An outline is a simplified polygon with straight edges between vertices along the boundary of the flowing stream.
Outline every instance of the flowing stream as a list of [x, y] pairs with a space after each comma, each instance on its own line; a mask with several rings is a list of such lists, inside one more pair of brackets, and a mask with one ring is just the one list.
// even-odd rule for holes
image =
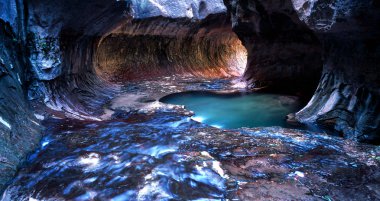
[[37, 152], [30, 156], [28, 162], [5, 194], [3, 200], [94, 200], [160, 200], [177, 199], [196, 200], [201, 198], [220, 199], [224, 197], [226, 190], [224, 174], [219, 162], [210, 155], [205, 147], [197, 150], [189, 149], [188, 146], [198, 146], [192, 140], [189, 130], [202, 127], [199, 123], [192, 121], [189, 117], [179, 116], [174, 113], [159, 112], [153, 115], [139, 114], [130, 114], [120, 118], [104, 122], [86, 122], [66, 120], [52, 120], [44, 123], [47, 128], [45, 138], [41, 143], [41, 147]]
[[[31, 155], [3, 195], [1, 201], [51, 201], [72, 200], [76, 201], [107, 200], [115, 201], [134, 200], [144, 201], [161, 200], [252, 200], [259, 198], [274, 200], [329, 200], [331, 196], [340, 200], [346, 200], [352, 191], [350, 187], [355, 186], [355, 196], [362, 200], [374, 198], [378, 183], [376, 179], [379, 172], [377, 167], [380, 151], [371, 146], [358, 144], [338, 138], [302, 130], [288, 129], [279, 127], [247, 128], [229, 130], [219, 129], [193, 120], [189, 113], [177, 106], [177, 110], [169, 107], [145, 113], [117, 111], [110, 120], [100, 121], [84, 121], [64, 119], [49, 119], [44, 121], [45, 133], [39, 149]], [[252, 120], [243, 122], [252, 125], [283, 125], [283, 115], [296, 108], [297, 102], [290, 98], [266, 94], [249, 95], [245, 97], [223, 95], [199, 97], [198, 93], [186, 93], [179, 96], [167, 97], [162, 101], [192, 104], [191, 100], [208, 106], [198, 111], [197, 115], [206, 115], [202, 112], [218, 111], [218, 107], [227, 108], [229, 112], [215, 114], [214, 117], [225, 115], [222, 119], [234, 117], [241, 118], [235, 112], [248, 115]], [[279, 112], [278, 118], [269, 122], [260, 119], [268, 118], [272, 112]], [[214, 120], [226, 127], [239, 126]], [[264, 109], [257, 108], [266, 104], [270, 105]], [[236, 106], [246, 108], [239, 110]], [[270, 107], [281, 107], [276, 110]], [[238, 105], [230, 105], [230, 101]], [[247, 104], [251, 100], [255, 104]]]

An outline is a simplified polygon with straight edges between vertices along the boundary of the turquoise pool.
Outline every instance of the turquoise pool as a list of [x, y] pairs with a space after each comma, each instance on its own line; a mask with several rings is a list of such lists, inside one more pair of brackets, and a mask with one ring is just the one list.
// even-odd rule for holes
[[285, 120], [285, 116], [290, 113], [298, 111], [302, 106], [297, 98], [298, 97], [266, 93], [238, 93], [222, 94], [210, 92], [198, 91], [194, 92], [186, 92], [168, 95], [160, 100], [161, 102], [179, 105], [184, 105], [188, 109], [194, 111], [195, 114], [192, 118], [197, 121], [216, 127], [223, 128], [258, 127], [275, 126], [289, 127]]

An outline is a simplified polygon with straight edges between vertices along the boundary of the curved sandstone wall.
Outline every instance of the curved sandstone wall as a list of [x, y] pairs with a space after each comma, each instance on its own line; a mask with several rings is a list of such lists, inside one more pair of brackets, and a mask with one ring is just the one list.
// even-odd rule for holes
[[323, 43], [324, 51], [324, 68], [322, 78], [313, 98], [305, 108], [296, 114], [296, 118], [302, 122], [317, 122], [325, 125], [329, 125], [342, 132], [345, 137], [370, 142], [379, 141], [380, 137], [380, 73], [379, 69], [380, 65], [380, 31], [379, 27], [380, 15], [380, 4], [376, 1], [367, 0], [361, 1], [356, 0], [340, 1], [315, 1], [293, 0], [294, 5], [300, 19], [308, 25]]
[[141, 20], [125, 24], [100, 41], [96, 53], [95, 67], [97, 73], [108, 80], [119, 81], [119, 82], [131, 80], [177, 74], [212, 78], [238, 76], [244, 72], [246, 65], [246, 51], [237, 37], [232, 31], [230, 24], [224, 15], [215, 15], [207, 18], [203, 21], [193, 22], [187, 19], [183, 19], [174, 21], [166, 18], [160, 18]]
[[274, 87], [295, 89], [307, 91], [314, 90], [320, 77], [320, 73], [322, 70], [322, 48], [320, 43], [316, 37], [299, 19], [290, 0], [282, 1], [231, 0], [225, 2], [229, 10], [231, 17], [233, 29], [242, 41], [248, 52], [248, 62], [247, 69], [244, 75], [245, 80], [250, 83], [254, 87], [262, 87], [269, 86]]
[[[95, 107], [107, 101], [118, 88], [111, 82], [145, 78], [151, 75], [166, 75], [176, 73], [207, 77], [222, 77], [240, 75], [245, 65], [245, 50], [236, 36], [231, 30], [229, 18], [223, 13], [215, 14], [221, 9], [218, 3], [214, 5], [206, 3], [207, 16], [190, 19], [175, 15], [181, 18], [155, 17], [157, 13], [150, 13], [148, 18], [131, 20], [127, 2], [123, 1], [108, 2], [100, 0], [88, 2], [67, 1], [63, 2], [49, 1], [50, 2], [30, 1], [28, 5], [30, 16], [28, 21], [31, 33], [27, 34], [31, 48], [30, 60], [37, 78], [32, 84], [30, 92], [35, 100], [43, 100], [44, 104], [55, 111], [62, 111], [68, 116], [83, 119], [97, 119], [101, 111]], [[189, 1], [189, 8], [198, 2]], [[166, 5], [165, 9], [173, 9], [170, 5]]]
[[[380, 105], [380, 87], [379, 83], [380, 43], [378, 39], [380, 35], [378, 24], [380, 20], [380, 5], [375, 1], [367, 0], [363, 1], [355, 0], [342, 1], [338, 0], [325, 1], [321, 0], [295, 0], [275, 1], [253, 0], [225, 0], [232, 17], [234, 29], [242, 40], [248, 51], [248, 68], [245, 77], [253, 83], [279, 82], [283, 77], [278, 75], [311, 76], [306, 71], [314, 72], [322, 62], [318, 57], [323, 56], [323, 72], [317, 89], [313, 97], [307, 106], [295, 115], [296, 120], [305, 123], [317, 123], [334, 128], [348, 138], [373, 142], [380, 137]], [[259, 49], [265, 49], [268, 53], [261, 53]], [[263, 44], [258, 46], [254, 44]]]
[[[107, 1], [103, 0], [77, 1], [4, 0], [0, 2], [0, 150], [0, 191], [15, 173], [18, 165], [22, 162], [26, 154], [38, 144], [40, 126], [32, 111], [27, 100], [40, 101], [55, 111], [63, 111], [68, 116], [80, 119], [94, 119], [102, 113], [97, 108], [111, 98], [117, 87], [101, 78], [111, 81], [121, 81], [174, 73], [210, 77], [218, 77], [239, 75], [245, 65], [245, 50], [248, 55], [247, 67], [244, 73], [244, 79], [255, 87], [268, 86], [313, 90], [320, 78], [319, 86], [309, 104], [295, 115], [296, 120], [306, 123], [317, 123], [330, 126], [343, 133], [345, 137], [372, 142], [379, 138], [380, 112], [380, 82], [379, 78], [380, 48], [380, 31], [378, 24], [380, 20], [380, 4], [374, 0], [226, 0], [193, 0], [177, 1], [175, 7], [172, 1], [149, 1], [145, 4], [132, 0], [130, 7], [126, 1]], [[225, 14], [227, 8], [231, 19]], [[136, 18], [131, 24], [131, 16]]]

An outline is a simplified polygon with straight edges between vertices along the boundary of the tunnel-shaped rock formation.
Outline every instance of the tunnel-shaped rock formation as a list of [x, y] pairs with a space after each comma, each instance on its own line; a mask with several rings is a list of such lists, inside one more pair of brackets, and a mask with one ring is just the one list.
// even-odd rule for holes
[[[41, 137], [41, 121], [46, 117], [59, 121], [68, 117], [78, 124], [98, 121], [101, 125], [124, 115], [123, 123], [139, 120], [141, 114], [125, 110], [121, 112], [109, 106], [117, 95], [145, 89], [158, 91], [166, 87], [171, 89], [161, 93], [171, 93], [186, 90], [201, 89], [214, 90], [228, 82], [231, 91], [237, 88], [230, 79], [215, 79], [213, 83], [210, 78], [230, 78], [240, 76], [241, 86], [256, 90], [264, 88], [314, 94], [308, 104], [301, 110], [288, 116], [293, 123], [318, 124], [332, 128], [346, 138], [373, 143], [380, 138], [380, 75], [379, 71], [380, 55], [380, 4], [375, 0], [184, 0], [177, 1], [155, 0], [138, 1], [134, 0], [109, 1], [105, 0], [79, 1], [1, 0], [0, 8], [0, 193], [12, 178], [30, 151], [36, 148]], [[262, 144], [269, 144], [268, 151], [275, 153], [263, 157], [277, 157], [283, 149], [273, 149], [272, 142], [288, 143], [292, 160], [287, 161], [303, 160], [310, 170], [316, 167], [333, 171], [314, 178], [324, 186], [327, 174], [332, 177], [339, 176], [343, 166], [328, 162], [328, 166], [315, 166], [314, 155], [320, 156], [318, 163], [324, 164], [325, 157], [355, 158], [354, 162], [345, 164], [344, 169], [364, 171], [354, 178], [356, 183], [363, 183], [359, 177], [369, 177], [376, 187], [361, 186], [364, 196], [369, 190], [377, 196], [378, 166], [374, 167], [379, 157], [366, 149], [351, 149], [359, 143], [339, 138], [323, 136], [315, 133], [302, 137], [305, 131], [295, 133], [281, 128], [254, 129], [230, 131], [213, 128], [190, 119], [192, 113], [179, 106], [168, 109], [176, 114], [168, 113], [158, 124], [169, 127], [170, 137], [179, 124], [191, 129], [195, 126], [205, 131], [199, 132], [187, 131], [197, 137], [190, 148], [206, 136], [210, 147], [224, 146], [227, 140], [235, 150], [234, 157], [241, 157], [238, 143], [246, 144], [247, 168], [252, 161], [258, 161], [252, 147], [254, 135], [262, 133], [265, 138]], [[281, 178], [299, 178], [306, 175], [291, 168], [281, 173]], [[169, 74], [182, 78], [188, 75], [195, 80], [180, 80], [181, 86], [171, 86]], [[138, 101], [157, 106], [159, 97], [143, 97]], [[152, 118], [146, 129], [159, 130], [152, 114], [144, 114], [147, 119]], [[74, 149], [83, 141], [69, 137]], [[164, 78], [165, 85], [149, 86], [153, 82]], [[305, 146], [306, 152], [293, 152], [293, 147]], [[340, 188], [339, 179], [329, 185]], [[278, 132], [287, 136], [278, 141]], [[278, 160], [282, 170], [284, 164], [281, 156]], [[130, 112], [135, 119], [124, 119]], [[332, 148], [339, 143], [339, 154]], [[72, 129], [71, 120], [63, 123]], [[61, 125], [54, 128], [65, 134], [66, 130], [61, 131]], [[222, 138], [209, 141], [216, 134]], [[351, 177], [352, 173], [344, 171], [346, 177]], [[240, 174], [241, 167], [237, 167], [235, 174]], [[173, 114], [178, 121], [170, 122]], [[110, 107], [114, 113], [106, 115]], [[334, 190], [348, 197], [340, 189]], [[133, 85], [130, 92], [128, 87], [125, 83]], [[305, 168], [302, 162], [298, 170]], [[360, 164], [358, 169], [351, 164]], [[128, 102], [129, 96], [121, 101]], [[309, 170], [311, 175], [317, 171]], [[236, 160], [232, 159], [233, 167]], [[252, 176], [251, 168], [248, 175]], [[260, 180], [263, 174], [259, 173]]]
[[236, 76], [240, 76], [244, 72], [246, 65], [246, 50], [231, 28], [229, 20], [224, 14], [208, 16], [205, 20], [192, 22], [188, 19], [171, 20], [166, 18], [159, 18], [140, 20], [136, 20], [132, 22], [127, 21], [114, 30], [99, 42], [96, 54], [95, 66], [97, 74], [108, 80], [121, 81], [140, 79], [152, 77], [158, 77], [162, 75], [172, 75], [176, 74], [185, 75], [191, 75], [209, 78], [216, 78]]
[[[59, 3], [51, 2], [42, 4], [37, 1], [32, 1], [29, 5], [31, 16], [29, 20], [31, 29], [39, 34], [29, 34], [29, 42], [32, 49], [30, 59], [37, 77], [31, 87], [30, 94], [33, 99], [39, 99], [43, 97], [46, 105], [56, 111], [63, 111], [72, 117], [93, 119], [100, 115], [102, 111], [95, 109], [95, 105], [108, 100], [116, 89], [108, 82], [122, 82], [173, 74], [188, 75], [207, 78], [216, 78], [238, 76], [242, 74], [246, 66], [246, 50], [232, 30], [230, 19], [225, 13], [212, 13], [221, 9], [216, 4], [214, 9], [207, 3], [206, 15], [196, 19], [191, 19], [180, 16], [179, 18], [151, 17], [131, 20], [126, 2], [110, 2], [97, 1], [89, 3], [76, 3], [75, 9], [70, 2]], [[44, 27], [53, 27], [48, 30]]]

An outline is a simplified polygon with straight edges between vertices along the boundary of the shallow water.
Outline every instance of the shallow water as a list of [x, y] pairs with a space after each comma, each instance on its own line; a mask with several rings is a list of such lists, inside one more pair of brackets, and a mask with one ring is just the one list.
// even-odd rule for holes
[[259, 127], [270, 126], [276, 126], [289, 127], [285, 119], [286, 115], [290, 113], [296, 112], [301, 109], [300, 101], [295, 97], [282, 95], [263, 93], [242, 93], [220, 94], [209, 92], [186, 92], [174, 94], [165, 97], [160, 100], [165, 103], [180, 105], [184, 105], [187, 109], [191, 110], [196, 114], [192, 118], [197, 121], [216, 127], [221, 128]]
[[47, 130], [46, 136], [41, 143], [41, 148], [28, 158], [28, 163], [5, 193], [3, 200], [95, 200], [111, 200], [115, 201], [128, 200], [157, 200], [180, 199], [192, 200], [202, 198], [219, 199], [224, 197], [226, 187], [219, 163], [205, 151], [194, 152], [190, 150], [184, 150], [182, 146], [192, 140], [185, 130], [202, 126], [188, 117], [171, 114], [161, 113], [153, 116], [136, 114], [128, 115], [124, 118], [101, 122], [92, 122], [64, 120], [54, 120], [46, 123]]
[[[380, 149], [373, 151], [371, 147], [352, 144], [341, 139], [308, 132], [271, 127], [228, 131], [214, 128], [192, 121], [190, 117], [174, 112], [163, 110], [148, 114], [132, 113], [119, 113], [111, 120], [101, 122], [93, 121], [63, 120], [49, 120], [44, 123], [47, 129], [39, 149], [29, 157], [27, 164], [20, 171], [5, 193], [1, 201], [68, 200], [82, 201], [101, 200], [123, 201], [132, 200], [150, 201], [155, 200], [253, 200], [259, 198], [265, 200], [317, 200], [323, 196], [332, 197], [337, 200], [348, 200], [351, 196], [359, 200], [374, 200], [375, 192], [378, 187], [376, 175], [380, 175], [376, 159], [380, 154]], [[370, 185], [369, 189], [363, 183]], [[355, 191], [351, 190], [354, 185]]]
[[[77, 201], [106, 200], [116, 201], [187, 200], [331, 200], [351, 200], [376, 200], [379, 183], [380, 150], [369, 146], [362, 146], [353, 142], [304, 130], [285, 129], [280, 127], [248, 128], [229, 130], [219, 129], [194, 121], [198, 116], [190, 118], [190, 114], [181, 107], [174, 107], [164, 104], [155, 110], [127, 112], [116, 109], [110, 120], [102, 121], [89, 121], [48, 119], [44, 123], [46, 130], [39, 149], [31, 155], [0, 199], [2, 201], [50, 201], [73, 200]], [[234, 102], [241, 106], [261, 107], [260, 113], [252, 117], [265, 118], [268, 112], [275, 113], [275, 107], [281, 107], [277, 111], [283, 112], [274, 123], [278, 125], [285, 125], [284, 116], [298, 106], [298, 101], [292, 97], [267, 94], [257, 94], [245, 97], [259, 102], [255, 105], [239, 102], [239, 95], [234, 94], [223, 98]], [[211, 96], [204, 104], [210, 103]]]

